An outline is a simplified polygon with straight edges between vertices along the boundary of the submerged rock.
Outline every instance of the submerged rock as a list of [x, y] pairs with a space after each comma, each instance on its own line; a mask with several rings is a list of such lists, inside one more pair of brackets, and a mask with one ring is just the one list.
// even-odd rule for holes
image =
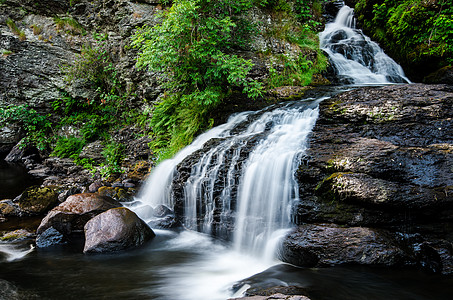
[[150, 227], [144, 222], [133, 212], [126, 208], [121, 207], [112, 209], [100, 214], [87, 222], [84, 228], [85, 234], [85, 240], [84, 253], [100, 253], [120, 251], [130, 248], [139, 246], [156, 236]]
[[67, 241], [63, 234], [59, 232], [59, 231], [52, 227], [49, 227], [37, 237], [36, 242], [36, 246], [39, 248], [44, 248], [49, 247], [54, 245], [63, 244], [67, 243]]

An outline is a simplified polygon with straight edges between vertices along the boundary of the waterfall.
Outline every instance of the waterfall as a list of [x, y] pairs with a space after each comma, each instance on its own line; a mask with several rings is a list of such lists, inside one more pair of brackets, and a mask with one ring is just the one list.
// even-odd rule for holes
[[277, 239], [290, 227], [290, 212], [292, 203], [298, 200], [298, 188], [294, 175], [300, 160], [306, 149], [308, 136], [314, 125], [318, 115], [317, 101], [310, 101], [301, 101], [267, 109], [257, 112], [245, 112], [234, 116], [225, 124], [209, 130], [180, 152], [172, 159], [162, 162], [151, 174], [146, 185], [133, 208], [144, 220], [149, 220], [151, 208], [161, 204], [177, 210], [176, 206], [182, 206], [184, 227], [209, 234], [228, 238], [233, 241], [233, 246], [236, 250], [254, 254], [265, 259], [273, 259]]
[[320, 35], [320, 43], [321, 47], [329, 56], [330, 61], [337, 74], [338, 79], [343, 83], [350, 84], [377, 84], [400, 83], [410, 83], [409, 79], [405, 77], [403, 70], [392, 58], [385, 54], [383, 50], [360, 30], [355, 28], [356, 24], [353, 9], [345, 5], [339, 11], [334, 21], [326, 25], [325, 29]]

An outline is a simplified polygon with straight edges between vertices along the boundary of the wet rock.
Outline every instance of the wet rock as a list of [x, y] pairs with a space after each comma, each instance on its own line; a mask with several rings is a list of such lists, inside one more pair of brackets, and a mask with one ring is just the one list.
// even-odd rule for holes
[[86, 240], [85, 239], [84, 253], [100, 253], [120, 251], [142, 245], [155, 236], [154, 232], [133, 212], [126, 208], [115, 208], [100, 214], [87, 222], [84, 228]]
[[122, 206], [118, 202], [109, 197], [102, 196], [97, 194], [86, 193], [69, 196], [66, 201], [62, 203], [50, 211], [42, 221], [37, 230], [37, 234], [40, 234], [49, 228], [52, 227], [61, 233], [65, 236], [69, 236], [72, 232], [81, 232], [85, 224], [93, 217], [109, 209]]
[[56, 245], [62, 244], [66, 244], [68, 242], [67, 241], [64, 235], [54, 228], [53, 227], [49, 227], [43, 232], [37, 236], [36, 242], [36, 246], [39, 248], [44, 248]]
[[453, 66], [446, 66], [434, 72], [426, 77], [422, 80], [426, 83], [433, 84], [437, 84], [441, 83], [446, 84], [453, 84]]
[[24, 215], [37, 215], [42, 214], [48, 211], [55, 206], [58, 202], [58, 193], [53, 189], [49, 187], [31, 187], [27, 189], [17, 198], [14, 201], [22, 211]]
[[268, 300], [277, 299], [296, 300], [311, 300], [308, 297], [300, 295], [287, 295], [279, 293], [275, 294], [274, 294], [266, 296], [255, 296], [236, 298], [231, 298], [228, 300]]
[[[293, 218], [297, 224], [310, 223], [333, 223], [355, 228], [359, 226], [384, 229], [393, 236], [403, 235], [399, 242], [406, 255], [413, 258], [408, 263], [416, 261], [420, 266], [436, 272], [449, 273], [450, 250], [446, 245], [452, 242], [451, 229], [453, 225], [453, 178], [450, 173], [453, 168], [453, 87], [446, 85], [412, 84], [361, 88], [337, 95], [320, 103], [320, 116], [312, 133], [310, 146], [297, 173], [300, 190], [300, 200], [293, 206]], [[319, 257], [312, 251], [302, 251], [306, 258], [300, 259], [314, 264]], [[416, 234], [418, 239], [408, 238], [408, 234]]]
[[0, 236], [0, 241], [6, 241], [10, 242], [15, 241], [19, 241], [32, 238], [33, 236], [34, 238], [34, 233], [28, 231], [24, 229], [18, 229], [16, 230], [7, 232]]
[[318, 225], [309, 224], [300, 226], [286, 237], [281, 248], [280, 254], [283, 261], [299, 266], [307, 267], [336, 265], [341, 264], [366, 264], [391, 266], [401, 264], [407, 258], [405, 253], [396, 244], [396, 239], [392, 238], [389, 234], [383, 231], [360, 227], [354, 227], [344, 228], [334, 225]]

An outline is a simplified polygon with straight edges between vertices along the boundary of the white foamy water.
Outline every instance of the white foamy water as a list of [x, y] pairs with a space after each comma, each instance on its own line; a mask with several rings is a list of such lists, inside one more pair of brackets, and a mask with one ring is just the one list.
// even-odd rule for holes
[[360, 30], [355, 28], [356, 24], [353, 9], [345, 5], [341, 8], [333, 22], [326, 25], [325, 30], [320, 35], [320, 41], [321, 47], [329, 56], [330, 60], [333, 64], [339, 78], [346, 83], [360, 84], [378, 84], [401, 83], [410, 83], [410, 80], [406, 77], [402, 68], [380, 48], [378, 44], [374, 42]]
[[29, 245], [28, 247], [24, 247], [24, 245], [20, 245], [11, 243], [1, 243], [0, 241], [0, 257], [2, 257], [3, 256], [6, 261], [9, 262], [21, 259], [31, 252], [35, 249], [33, 245]]
[[[234, 116], [225, 124], [210, 130], [195, 140], [193, 144], [185, 148], [172, 159], [162, 162], [151, 174], [145, 187], [135, 202], [131, 206], [144, 220], [151, 220], [153, 208], [161, 204], [172, 208], [176, 202], [174, 192], [174, 178], [177, 173], [177, 166], [196, 151], [203, 149], [189, 167], [191, 171], [183, 187], [183, 222], [187, 230], [170, 239], [166, 244], [169, 251], [194, 251], [196, 257], [189, 263], [170, 266], [161, 270], [160, 275], [172, 282], [170, 287], [163, 282], [160, 288], [169, 299], [225, 299], [233, 296], [231, 287], [235, 282], [260, 272], [280, 262], [275, 258], [276, 249], [282, 238], [291, 226], [290, 210], [293, 203], [299, 200], [298, 187], [294, 175], [302, 156], [307, 148], [307, 141], [318, 115], [317, 101], [305, 102], [291, 103], [283, 107], [265, 110], [261, 112], [246, 112]], [[224, 237], [229, 236], [233, 244], [219, 244], [213, 241], [211, 235]], [[210, 147], [203, 147], [209, 141]], [[239, 289], [238, 296], [242, 295]]]

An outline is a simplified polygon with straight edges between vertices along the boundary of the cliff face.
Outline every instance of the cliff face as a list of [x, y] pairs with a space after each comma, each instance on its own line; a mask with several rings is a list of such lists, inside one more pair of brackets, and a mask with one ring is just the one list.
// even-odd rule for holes
[[[453, 200], [452, 188], [453, 182], [452, 122], [453, 88], [447, 85], [434, 85], [413, 84], [382, 87], [367, 87], [343, 93], [320, 103], [320, 116], [314, 129], [305, 164], [301, 165], [297, 173], [299, 179], [301, 200], [294, 210], [296, 221], [301, 224], [299, 230], [291, 234], [285, 243], [287, 260], [302, 265], [324, 265], [353, 262], [366, 264], [371, 263], [391, 265], [417, 263], [433, 271], [449, 274], [453, 272], [451, 236]], [[355, 228], [361, 232], [342, 230], [342, 226]], [[384, 250], [380, 247], [383, 238], [388, 248]], [[329, 243], [333, 231], [337, 242]], [[335, 257], [328, 257], [333, 253], [344, 253]], [[325, 224], [314, 227], [305, 223]], [[376, 250], [367, 253], [370, 248]]]
[[[163, 91], [159, 87], [155, 74], [137, 70], [135, 66], [137, 51], [130, 47], [131, 37], [137, 28], [146, 24], [152, 26], [159, 20], [156, 14], [167, 8], [157, 0], [128, 1], [120, 0], [102, 0], [90, 1], [82, 0], [68, 1], [58, 0], [41, 2], [9, 0], [2, 0], [0, 6], [0, 74], [0, 108], [5, 108], [11, 105], [25, 105], [43, 115], [48, 115], [53, 123], [58, 122], [61, 118], [52, 108], [52, 103], [66, 97], [70, 97], [79, 103], [93, 100], [102, 101], [101, 93], [93, 82], [76, 76], [67, 80], [67, 67], [76, 64], [87, 49], [101, 49], [101, 54], [106, 54], [116, 76], [116, 88], [126, 95], [127, 109], [136, 108], [142, 112], [152, 106], [155, 101]], [[301, 55], [312, 62], [317, 60], [316, 49], [304, 49], [288, 38], [289, 30], [301, 34], [299, 25], [289, 11], [290, 7], [285, 11], [255, 7], [244, 17], [252, 22], [257, 30], [250, 43], [246, 48], [234, 50], [237, 54], [253, 61], [255, 66], [250, 74], [251, 78], [267, 81], [270, 69], [279, 72], [283, 70], [288, 57], [297, 58]], [[4, 124], [0, 135], [1, 155], [6, 155], [23, 135], [18, 126], [11, 124]], [[89, 60], [88, 65], [98, 63]]]

